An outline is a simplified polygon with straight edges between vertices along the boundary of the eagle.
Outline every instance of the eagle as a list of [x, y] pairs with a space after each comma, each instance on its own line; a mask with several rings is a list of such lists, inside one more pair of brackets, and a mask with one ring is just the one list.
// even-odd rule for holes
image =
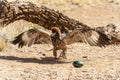
[[36, 28], [34, 29], [30, 29], [24, 32], [23, 32], [17, 36], [16, 35], [15, 39], [11, 42], [16, 45], [17, 43], [18, 45], [18, 47], [21, 48], [24, 46], [28, 46], [28, 47], [35, 43], [37, 43], [39, 41], [49, 44], [51, 44], [52, 42], [53, 48], [53, 54], [56, 59], [57, 57], [57, 50], [62, 50], [62, 51], [59, 57], [67, 58], [66, 57], [67, 49], [66, 45], [73, 44], [73, 43], [81, 41], [90, 45], [90, 46], [94, 46], [105, 47], [105, 46], [110, 44], [110, 38], [109, 40], [108, 36], [101, 32], [92, 28], [77, 28], [73, 30], [69, 30], [65, 32], [63, 32], [58, 28], [60, 27], [55, 26], [51, 28], [51, 33], [47, 33], [46, 31], [42, 31]]

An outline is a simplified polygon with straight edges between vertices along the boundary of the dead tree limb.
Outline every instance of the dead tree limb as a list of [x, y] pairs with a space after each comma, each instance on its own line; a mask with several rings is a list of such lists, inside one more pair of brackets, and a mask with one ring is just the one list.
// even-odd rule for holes
[[81, 28], [82, 26], [82, 28], [86, 27], [84, 28], [88, 27], [89, 28], [88, 26], [76, 20], [70, 18], [66, 16], [58, 11], [56, 11], [52, 9], [50, 9], [44, 6], [39, 7], [36, 5], [30, 2], [19, 1], [9, 2], [5, 1], [7, 0], [0, 0], [0, 23], [4, 25], [7, 25], [15, 21], [22, 19], [27, 21], [30, 22], [37, 24], [41, 26], [42, 26], [47, 29], [51, 29], [52, 26], [57, 26], [61, 28], [63, 27], [67, 27], [69, 29], [74, 29], [78, 27]]
[[[88, 26], [76, 20], [70, 18], [66, 16], [58, 11], [53, 10], [43, 6], [39, 7], [36, 5], [30, 2], [19, 1], [11, 2], [7, 2], [7, 0], [0, 0], [0, 23], [4, 25], [7, 25], [15, 21], [22, 19], [39, 25], [42, 26], [47, 29], [51, 29], [51, 27], [55, 26], [60, 27], [58, 28], [62, 30], [60, 31], [64, 31], [66, 27], [71, 30], [77, 28], [79, 28], [79, 31], [77, 32], [79, 35], [78, 39], [79, 38], [83, 38], [83, 42], [88, 43], [91, 45], [96, 45], [101, 47], [109, 44], [110, 39], [104, 34], [98, 31], [94, 30]], [[73, 36], [74, 38], [74, 35]]]

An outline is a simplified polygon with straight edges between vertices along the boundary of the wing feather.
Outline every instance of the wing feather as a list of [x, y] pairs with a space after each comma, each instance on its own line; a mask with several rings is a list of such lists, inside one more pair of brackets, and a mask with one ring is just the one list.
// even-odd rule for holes
[[21, 48], [24, 46], [28, 46], [28, 47], [35, 43], [45, 42], [46, 43], [50, 43], [51, 42], [50, 39], [50, 34], [41, 30], [35, 29], [30, 29], [22, 33], [15, 37], [15, 39], [11, 42], [15, 45], [18, 44], [18, 47]]
[[[106, 34], [105, 36], [105, 34], [100, 32], [93, 29], [76, 29], [72, 31], [66, 35], [67, 36], [62, 39], [67, 39], [68, 41], [69, 39], [68, 44], [72, 44], [72, 43], [80, 41], [80, 40], [85, 43], [91, 45], [89, 46], [94, 46], [105, 47], [105, 45], [109, 45], [110, 44], [110, 40]], [[71, 41], [72, 40], [74, 41]]]

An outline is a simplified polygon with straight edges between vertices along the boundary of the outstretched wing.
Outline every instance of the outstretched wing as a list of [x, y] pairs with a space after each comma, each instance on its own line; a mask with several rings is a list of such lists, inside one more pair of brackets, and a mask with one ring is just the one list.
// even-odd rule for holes
[[18, 44], [19, 49], [21, 47], [22, 48], [24, 46], [30, 46], [35, 43], [40, 43], [41, 42], [46, 43], [50, 43], [51, 42], [50, 39], [50, 34], [42, 30], [34, 29], [30, 29], [22, 33], [15, 37], [15, 38], [12, 42], [14, 45]]
[[66, 35], [66, 36], [61, 39], [67, 39], [67, 43], [70, 44], [74, 43], [75, 42], [81, 41], [90, 45], [93, 46], [105, 47], [105, 45], [109, 45], [110, 44], [110, 40], [107, 35], [104, 34], [100, 32], [93, 29], [89, 29], [91, 28], [87, 29], [86, 28], [84, 29], [78, 28], [80, 29], [76, 29], [67, 34]]

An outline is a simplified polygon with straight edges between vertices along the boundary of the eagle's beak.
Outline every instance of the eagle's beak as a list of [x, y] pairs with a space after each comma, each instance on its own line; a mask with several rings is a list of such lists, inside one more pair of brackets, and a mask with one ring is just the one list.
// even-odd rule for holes
[[55, 33], [53, 33], [52, 32], [51, 37], [53, 37], [57, 34]]
[[61, 40], [65, 39], [67, 35], [65, 34], [61, 34], [59, 38]]

